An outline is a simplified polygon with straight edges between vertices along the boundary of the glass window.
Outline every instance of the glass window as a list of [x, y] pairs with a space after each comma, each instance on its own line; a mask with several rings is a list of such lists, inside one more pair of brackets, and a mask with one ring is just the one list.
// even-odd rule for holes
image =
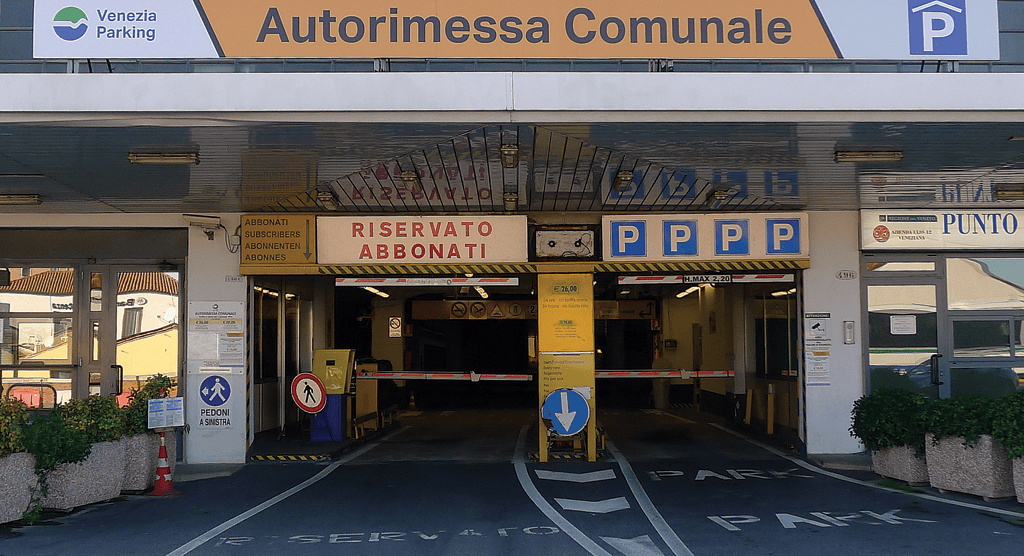
[[1006, 319], [998, 320], [985, 320], [953, 321], [953, 347], [954, 357], [1010, 357], [1010, 321]]
[[1024, 309], [1024, 259], [1016, 258], [948, 258], [947, 263], [947, 289], [948, 307], [952, 310], [993, 310]]
[[929, 262], [869, 262], [867, 267], [869, 271], [880, 272], [906, 272], [935, 271], [935, 262], [927, 261]]
[[71, 268], [11, 268], [11, 285], [0, 287], [0, 313], [68, 313], [72, 311], [74, 274]]
[[951, 385], [951, 395], [978, 395], [992, 397], [1001, 397], [1015, 392], [1024, 388], [1024, 368], [1007, 366], [1005, 367], [990, 367], [964, 368], [954, 367], [950, 369]]
[[37, 364], [66, 364], [71, 362], [72, 318], [5, 318], [0, 315], [0, 339], [0, 364], [11, 365], [39, 363]]

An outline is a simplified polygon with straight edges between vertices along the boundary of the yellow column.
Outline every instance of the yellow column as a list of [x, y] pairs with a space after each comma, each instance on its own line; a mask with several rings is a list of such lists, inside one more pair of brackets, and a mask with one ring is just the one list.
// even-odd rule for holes
[[538, 330], [539, 364], [538, 378], [539, 453], [541, 462], [546, 462], [548, 458], [547, 426], [540, 414], [540, 409], [548, 395], [557, 390], [565, 388], [577, 390], [587, 398], [591, 416], [587, 424], [587, 455], [589, 461], [596, 461], [597, 455], [596, 438], [596, 414], [593, 299], [593, 275], [589, 273], [574, 273], [570, 274], [538, 274]]

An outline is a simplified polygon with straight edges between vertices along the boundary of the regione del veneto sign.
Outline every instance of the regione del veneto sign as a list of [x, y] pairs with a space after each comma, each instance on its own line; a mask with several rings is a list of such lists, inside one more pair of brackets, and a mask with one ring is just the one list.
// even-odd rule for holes
[[354, 1], [326, 0], [35, 0], [33, 43], [35, 58], [387, 58], [615, 58], [722, 59], [958, 59], [999, 60], [997, 1], [991, 0], [648, 0], [639, 3], [613, 0], [519, 0], [515, 2], [491, 2], [476, 0], [376, 0]]
[[317, 251], [319, 264], [457, 264], [526, 262], [527, 258], [527, 217], [522, 215], [496, 216], [415, 216], [317, 217]]

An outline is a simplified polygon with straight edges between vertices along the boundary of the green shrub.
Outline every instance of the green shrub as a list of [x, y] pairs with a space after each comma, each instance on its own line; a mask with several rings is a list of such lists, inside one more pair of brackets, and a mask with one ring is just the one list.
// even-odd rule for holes
[[58, 408], [61, 417], [67, 426], [83, 432], [90, 443], [117, 440], [124, 434], [124, 416], [115, 398], [94, 395], [84, 399], [70, 400]]
[[22, 426], [21, 430], [23, 443], [26, 449], [35, 456], [37, 474], [43, 475], [61, 463], [73, 463], [83, 461], [91, 451], [91, 444], [84, 432], [75, 428], [68, 426], [63, 419], [60, 411], [55, 410], [49, 415], [40, 415], [35, 418], [32, 423]]
[[1024, 391], [1019, 391], [999, 400], [996, 415], [994, 419], [992, 435], [999, 444], [1006, 449], [1011, 459], [1024, 458]]
[[893, 447], [912, 446], [923, 454], [925, 434], [923, 415], [926, 401], [921, 394], [905, 390], [884, 387], [855, 401], [853, 407], [850, 434], [859, 438], [869, 450], [876, 450]]
[[963, 436], [967, 445], [974, 445], [981, 435], [992, 434], [994, 421], [999, 411], [999, 400], [994, 398], [979, 396], [955, 396], [951, 398], [928, 400], [925, 411], [925, 429], [934, 434], [936, 440], [951, 436]]
[[167, 397], [176, 383], [170, 378], [160, 373], [149, 378], [142, 387], [131, 391], [128, 403], [123, 409], [125, 420], [125, 434], [129, 435], [147, 432], [148, 428], [148, 400]]
[[27, 416], [27, 405], [20, 400], [12, 398], [2, 398], [0, 402], [0, 458], [10, 454], [25, 451], [22, 439], [21, 427]]

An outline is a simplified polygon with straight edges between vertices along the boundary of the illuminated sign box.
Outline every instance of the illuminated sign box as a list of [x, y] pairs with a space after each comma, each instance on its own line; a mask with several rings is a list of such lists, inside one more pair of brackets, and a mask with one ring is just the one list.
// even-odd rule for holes
[[602, 0], [564, 2], [522, 0], [513, 4], [470, 0], [443, 0], [427, 3], [411, 0], [348, 2], [313, 0], [282, 0], [275, 2], [240, 2], [228, 0], [89, 0], [70, 5], [64, 0], [36, 0], [34, 16], [33, 51], [36, 58], [404, 58], [799, 59], [866, 59], [999, 60], [998, 18], [995, 0], [837, 0], [756, 2], [751, 0], [654, 0], [630, 3]]

